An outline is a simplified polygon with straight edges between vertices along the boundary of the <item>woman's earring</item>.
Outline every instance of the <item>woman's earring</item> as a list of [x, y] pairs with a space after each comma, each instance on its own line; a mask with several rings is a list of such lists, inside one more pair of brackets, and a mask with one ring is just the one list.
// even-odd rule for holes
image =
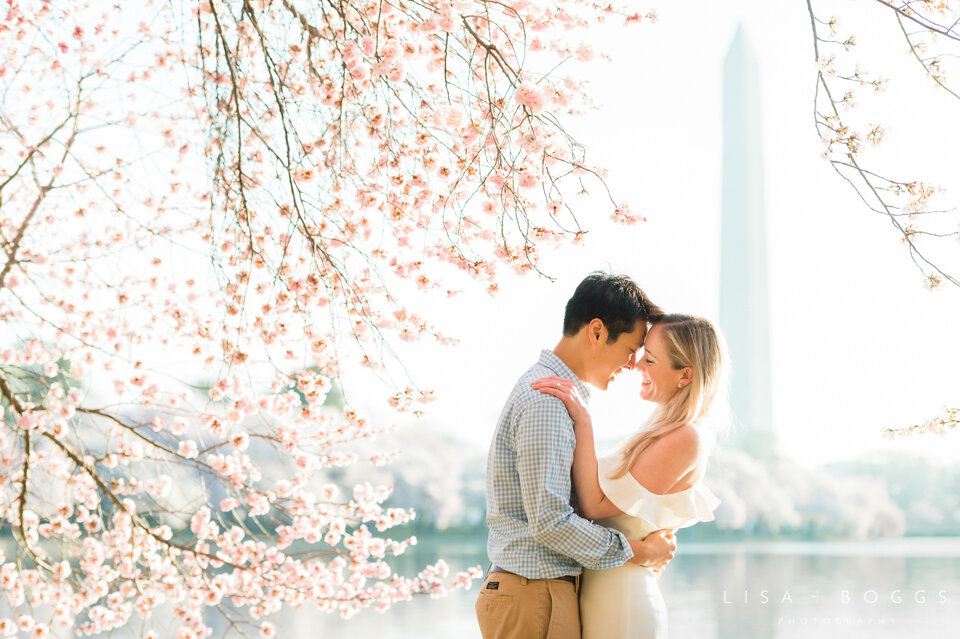
[[678, 384], [678, 389], [682, 389], [683, 388], [683, 384], [681, 383], [682, 384]]

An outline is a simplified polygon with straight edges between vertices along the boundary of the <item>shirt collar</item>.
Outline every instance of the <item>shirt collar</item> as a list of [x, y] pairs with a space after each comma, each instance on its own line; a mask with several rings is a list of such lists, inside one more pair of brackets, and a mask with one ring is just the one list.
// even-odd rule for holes
[[540, 364], [552, 370], [559, 376], [573, 380], [578, 390], [585, 401], [589, 400], [591, 394], [590, 390], [572, 371], [559, 357], [550, 350], [544, 349], [541, 353], [539, 360]]

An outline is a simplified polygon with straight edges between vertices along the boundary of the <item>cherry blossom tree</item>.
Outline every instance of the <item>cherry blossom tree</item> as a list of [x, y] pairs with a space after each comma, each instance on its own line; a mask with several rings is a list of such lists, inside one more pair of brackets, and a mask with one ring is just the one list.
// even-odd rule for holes
[[[855, 57], [857, 36], [842, 34], [838, 17], [823, 18], [815, 10], [821, 3], [807, 0], [813, 39], [814, 56], [818, 64], [814, 116], [817, 130], [826, 147], [825, 155], [837, 173], [855, 189], [868, 209], [887, 217], [902, 239], [912, 260], [923, 275], [924, 286], [932, 290], [951, 284], [958, 286], [956, 241], [960, 239], [960, 218], [957, 207], [949, 202], [949, 192], [916, 176], [891, 178], [889, 167], [877, 168], [878, 159], [866, 150], [882, 142], [887, 128], [876, 119], [892, 116], [876, 104], [865, 113], [856, 107], [863, 91], [878, 93], [886, 88], [888, 80], [869, 71], [871, 61]], [[955, 82], [960, 49], [960, 3], [953, 0], [872, 0], [877, 10], [869, 15], [873, 19], [884, 18], [894, 23], [904, 40], [889, 46], [903, 46], [904, 54], [910, 58], [917, 72], [929, 78], [931, 87], [952, 99], [960, 99], [960, 89]], [[894, 438], [923, 433], [944, 434], [957, 429], [959, 409], [945, 406], [938, 415], [914, 424], [881, 429], [885, 437]], [[893, 172], [914, 172], [912, 157], [904, 157], [894, 164]], [[916, 142], [926, 145], [949, 142], [932, 136]], [[844, 24], [845, 29], [874, 29], [874, 24]]]
[[[411, 577], [394, 573], [388, 560], [416, 541], [384, 534], [415, 514], [387, 504], [390, 486], [326, 484], [324, 470], [345, 465], [387, 463], [389, 453], [360, 459], [348, 446], [380, 431], [348, 401], [341, 411], [326, 398], [362, 364], [383, 380], [378, 392], [398, 411], [415, 411], [433, 396], [405, 376], [389, 346], [397, 340], [450, 341], [395, 290], [452, 296], [461, 284], [496, 291], [499, 272], [538, 272], [538, 244], [580, 240], [584, 232], [573, 205], [588, 183], [606, 193], [602, 175], [562, 124], [590, 104], [577, 64], [598, 55], [581, 38], [597, 20], [637, 23], [655, 19], [591, 0], [456, 0], [401, 1], [205, 0], [124, 4], [7, 0], [0, 12], [0, 404], [0, 530], [14, 549], [0, 558], [0, 585], [11, 616], [0, 617], [0, 632], [97, 634], [126, 626], [146, 636], [210, 636], [212, 615], [220, 614], [230, 630], [272, 636], [277, 631], [266, 618], [283, 607], [311, 606], [348, 616], [369, 605], [383, 610], [418, 593], [438, 595], [469, 584], [474, 574], [449, 575], [442, 561]], [[625, 225], [639, 218], [611, 198], [608, 214]]]
[[[835, 11], [826, 3], [807, 0], [817, 70], [814, 116], [817, 131], [825, 145], [824, 154], [840, 177], [856, 190], [868, 210], [887, 217], [909, 251], [909, 256], [921, 272], [925, 287], [935, 290], [948, 283], [959, 287], [955, 243], [960, 237], [960, 223], [956, 206], [950, 206], [945, 189], [910, 173], [915, 171], [911, 156], [902, 157], [890, 168], [867, 150], [881, 143], [888, 128], [881, 121], [893, 116], [876, 103], [866, 110], [856, 108], [864, 93], [880, 93], [890, 81], [872, 71], [877, 66], [867, 57], [856, 55], [856, 30], [874, 31], [881, 20], [886, 19], [896, 25], [904, 41], [886, 43], [886, 48], [902, 46], [915, 65], [916, 71], [929, 77], [931, 86], [953, 98], [960, 99], [960, 89], [953, 80], [960, 47], [960, 3], [953, 0], [872, 0], [877, 10], [868, 15], [872, 22], [842, 21], [835, 16], [825, 17], [816, 10], [822, 6]], [[916, 141], [918, 154], [930, 144], [947, 143], [932, 136]], [[909, 177], [889, 177], [893, 174], [905, 174]]]

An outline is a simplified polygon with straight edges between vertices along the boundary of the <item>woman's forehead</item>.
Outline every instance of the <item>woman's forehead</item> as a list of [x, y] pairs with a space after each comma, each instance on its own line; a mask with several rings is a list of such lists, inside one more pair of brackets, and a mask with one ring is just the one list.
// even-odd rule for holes
[[646, 334], [643, 346], [646, 351], [650, 353], [652, 347], [655, 355], [662, 340], [662, 329], [657, 325], [652, 326]]

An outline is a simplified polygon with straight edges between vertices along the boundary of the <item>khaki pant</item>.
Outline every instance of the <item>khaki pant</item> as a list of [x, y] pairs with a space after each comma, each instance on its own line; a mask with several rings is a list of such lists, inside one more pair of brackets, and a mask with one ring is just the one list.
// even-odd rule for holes
[[580, 639], [581, 634], [578, 598], [574, 583], [558, 579], [529, 579], [512, 573], [492, 572], [487, 575], [481, 588], [475, 605], [476, 613], [483, 639]]

